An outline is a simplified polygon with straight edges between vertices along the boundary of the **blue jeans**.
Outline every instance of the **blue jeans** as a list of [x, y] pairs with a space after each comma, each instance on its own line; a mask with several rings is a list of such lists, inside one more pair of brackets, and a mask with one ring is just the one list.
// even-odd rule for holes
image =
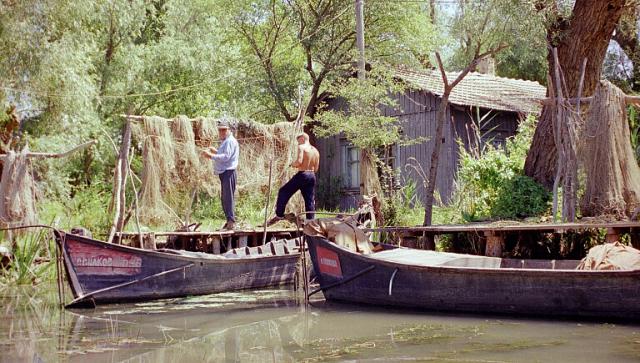
[[307, 219], [313, 219], [315, 216], [315, 199], [314, 195], [316, 180], [315, 173], [313, 172], [300, 171], [293, 176], [288, 182], [279, 189], [276, 205], [276, 216], [280, 217], [284, 217], [286, 205], [292, 196], [298, 191], [300, 191], [303, 197], [305, 204], [305, 210], [307, 212]]
[[237, 174], [235, 169], [233, 170], [227, 170], [219, 175], [220, 180], [221, 184], [221, 195], [222, 207], [225, 215], [228, 222], [235, 222], [234, 208], [235, 208], [234, 196], [236, 187], [236, 180]]

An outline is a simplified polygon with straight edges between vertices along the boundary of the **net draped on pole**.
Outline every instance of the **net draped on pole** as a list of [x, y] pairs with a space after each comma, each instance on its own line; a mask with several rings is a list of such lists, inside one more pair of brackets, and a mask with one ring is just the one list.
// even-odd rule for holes
[[29, 152], [28, 147], [18, 152], [10, 151], [2, 157], [2, 174], [0, 177], [0, 226], [7, 227], [12, 226], [33, 224], [37, 222], [35, 199], [36, 187], [30, 169], [30, 163], [27, 156]]

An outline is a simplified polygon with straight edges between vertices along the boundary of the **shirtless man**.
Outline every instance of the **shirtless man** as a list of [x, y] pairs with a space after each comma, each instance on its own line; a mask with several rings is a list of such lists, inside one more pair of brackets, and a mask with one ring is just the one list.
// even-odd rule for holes
[[267, 226], [273, 225], [279, 221], [284, 219], [285, 207], [289, 200], [297, 191], [301, 191], [305, 204], [305, 209], [308, 220], [315, 218], [315, 199], [314, 195], [316, 182], [316, 178], [315, 174], [318, 170], [319, 164], [319, 151], [309, 143], [309, 135], [305, 133], [301, 133], [296, 138], [298, 145], [297, 159], [289, 165], [299, 170], [288, 182], [279, 189], [276, 205], [275, 217], [271, 218], [267, 223]]

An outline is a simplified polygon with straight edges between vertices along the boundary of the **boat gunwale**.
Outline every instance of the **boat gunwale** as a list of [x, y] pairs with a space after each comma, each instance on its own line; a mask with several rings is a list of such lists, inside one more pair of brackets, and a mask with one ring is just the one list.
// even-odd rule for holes
[[[426, 272], [432, 272], [437, 271], [451, 273], [466, 273], [475, 272], [486, 275], [491, 274], [505, 275], [510, 274], [516, 274], [524, 272], [528, 275], [534, 275], [538, 276], [545, 275], [556, 275], [560, 274], [565, 276], [570, 275], [573, 277], [589, 277], [607, 275], [611, 275], [631, 277], [637, 276], [640, 277], [640, 269], [630, 270], [587, 270], [565, 269], [545, 269], [523, 268], [488, 268], [453, 266], [425, 266], [412, 264], [404, 262], [396, 262], [375, 258], [357, 253], [334, 243], [323, 237], [310, 236], [305, 237], [318, 239], [322, 241], [332, 249], [336, 251], [340, 254], [346, 254], [350, 257], [368, 263], [374, 262], [389, 268], [405, 267], [410, 270], [416, 270]], [[534, 261], [552, 261], [550, 260], [531, 260]], [[411, 250], [409, 247], [405, 249]]]
[[[128, 253], [134, 253], [146, 255], [155, 258], [167, 258], [171, 260], [179, 260], [193, 262], [221, 263], [226, 264], [244, 263], [248, 262], [264, 260], [265, 258], [272, 259], [289, 259], [293, 257], [298, 258], [301, 252], [293, 252], [287, 255], [266, 255], [246, 256], [235, 258], [229, 258], [222, 255], [210, 254], [213, 256], [220, 256], [220, 258], [211, 258], [188, 256], [153, 250], [148, 250], [140, 248], [110, 243], [83, 236], [63, 232], [62, 240], [65, 245], [67, 236], [80, 241], [78, 242], [92, 244], [99, 248], [121, 250]], [[70, 263], [75, 266], [72, 260]]]

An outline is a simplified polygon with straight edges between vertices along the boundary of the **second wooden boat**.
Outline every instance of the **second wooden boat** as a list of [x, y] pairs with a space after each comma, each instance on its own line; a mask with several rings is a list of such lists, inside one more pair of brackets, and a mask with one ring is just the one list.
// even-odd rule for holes
[[402, 248], [395, 248], [367, 255], [360, 254], [337, 245], [322, 237], [305, 236], [316, 276], [326, 299], [351, 303], [412, 308], [441, 311], [479, 313], [572, 317], [613, 318], [638, 320], [640, 316], [640, 270], [618, 270], [596, 271], [574, 270], [579, 261], [514, 260], [470, 255], [452, 254]]

